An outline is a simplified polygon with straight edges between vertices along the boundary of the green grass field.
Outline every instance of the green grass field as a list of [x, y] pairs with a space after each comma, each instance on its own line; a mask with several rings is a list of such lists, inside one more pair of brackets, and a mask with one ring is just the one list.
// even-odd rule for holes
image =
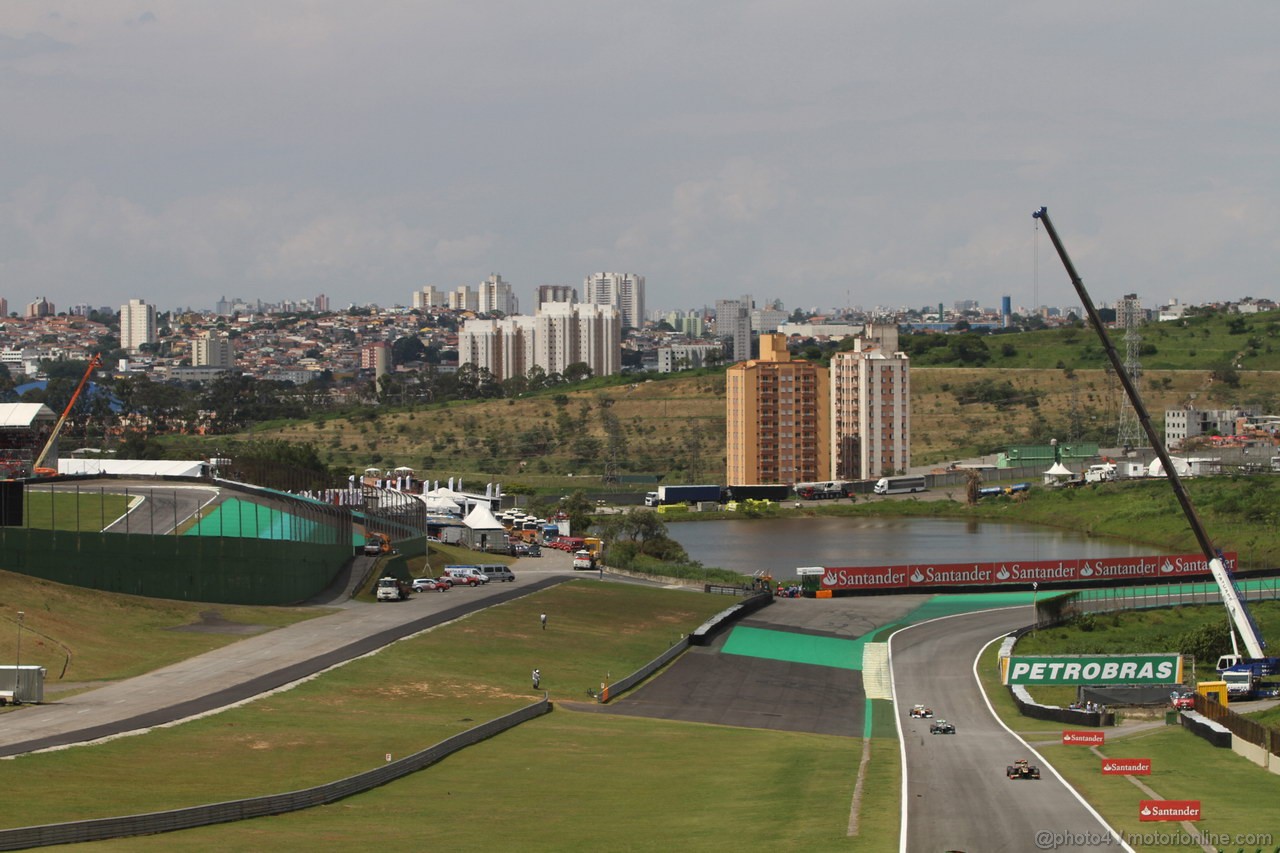
[[[584, 582], [568, 583], [476, 614], [410, 638], [285, 691], [210, 717], [94, 746], [25, 756], [0, 763], [0, 825], [13, 826], [143, 812], [302, 788], [378, 766], [388, 752], [398, 758], [535, 699], [527, 677], [536, 665], [558, 710], [402, 780], [331, 806], [286, 816], [106, 844], [129, 850], [153, 843], [176, 849], [331, 849], [376, 846], [392, 850], [588, 849], [610, 844], [628, 849], [720, 850], [729, 838], [742, 850], [896, 850], [899, 775], [896, 740], [873, 739], [857, 836], [847, 836], [862, 740], [609, 716], [572, 710], [604, 673], [627, 674], [724, 606], [724, 600], [685, 592]], [[537, 616], [550, 613], [552, 630], [542, 631]]]

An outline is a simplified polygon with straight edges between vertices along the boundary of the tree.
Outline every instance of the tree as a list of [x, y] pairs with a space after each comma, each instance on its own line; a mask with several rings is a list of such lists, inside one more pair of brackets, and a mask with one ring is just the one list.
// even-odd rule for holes
[[571, 382], [575, 382], [591, 378], [594, 374], [592, 368], [584, 362], [575, 362], [566, 366], [563, 375], [565, 380]]

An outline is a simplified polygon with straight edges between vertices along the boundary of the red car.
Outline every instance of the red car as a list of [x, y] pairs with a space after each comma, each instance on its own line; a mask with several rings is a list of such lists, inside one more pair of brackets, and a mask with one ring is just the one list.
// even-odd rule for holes
[[1194, 710], [1194, 693], [1190, 692], [1181, 692], [1183, 693], [1174, 694], [1171, 698], [1172, 707], [1178, 710]]

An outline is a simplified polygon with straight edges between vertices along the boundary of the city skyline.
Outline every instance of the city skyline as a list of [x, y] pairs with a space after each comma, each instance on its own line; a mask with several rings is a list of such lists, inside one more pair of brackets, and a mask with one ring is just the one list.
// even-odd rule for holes
[[218, 292], [298, 302], [326, 292], [335, 304], [404, 304], [415, 289], [473, 286], [500, 268], [523, 299], [542, 285], [578, 286], [594, 270], [636, 270], [647, 278], [649, 306], [709, 305], [734, 294], [780, 294], [789, 307], [926, 306], [963, 297], [994, 307], [1002, 295], [1029, 306], [1070, 303], [1070, 285], [1030, 212], [1048, 205], [1097, 301], [1110, 303], [1135, 290], [1149, 303], [1274, 296], [1277, 116], [1271, 102], [1280, 70], [1267, 35], [1280, 20], [1280, 7], [1251, 0], [1222, 9], [1176, 0], [1159, 8], [1088, 2], [1063, 7], [992, 2], [929, 10], [869, 0], [840, 5], [709, 2], [692, 7], [579, 6], [554, 2], [534, 8], [403, 6], [383, 14], [332, 2], [265, 8], [231, 0], [217, 8], [111, 0], [59, 9], [24, 3], [8, 10], [0, 29], [0, 101], [9, 119], [0, 147], [0, 283], [12, 306], [43, 296], [57, 306], [142, 299], [163, 308], [209, 306]]

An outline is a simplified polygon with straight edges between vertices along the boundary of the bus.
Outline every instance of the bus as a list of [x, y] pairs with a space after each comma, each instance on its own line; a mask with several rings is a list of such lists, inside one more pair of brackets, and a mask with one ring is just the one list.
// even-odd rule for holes
[[910, 493], [927, 490], [926, 479], [923, 475], [911, 475], [909, 476], [897, 476], [883, 477], [878, 480], [873, 489], [873, 493], [879, 495]]

